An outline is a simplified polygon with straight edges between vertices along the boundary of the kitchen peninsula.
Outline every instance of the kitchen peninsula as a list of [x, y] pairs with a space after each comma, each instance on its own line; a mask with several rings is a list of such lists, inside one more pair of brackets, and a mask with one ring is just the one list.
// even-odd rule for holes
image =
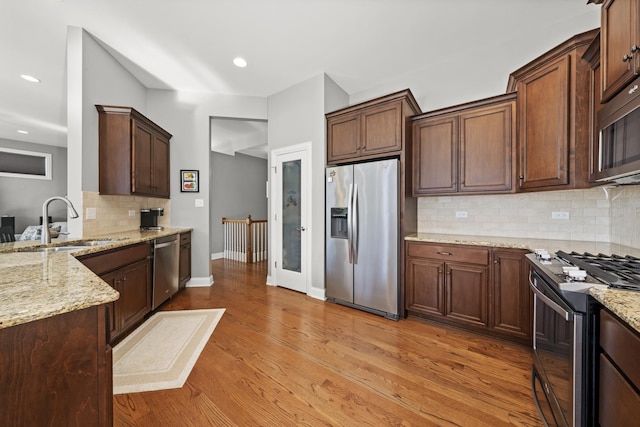
[[190, 232], [191, 229], [173, 228], [160, 231], [133, 231], [90, 239], [104, 244], [94, 246], [75, 246], [77, 250], [50, 250], [82, 244], [88, 239], [72, 240], [54, 239], [51, 245], [43, 245], [36, 241], [23, 241], [0, 244], [0, 362], [2, 373], [0, 380], [0, 425], [112, 425], [112, 365], [107, 324], [108, 306], [119, 298], [119, 293], [81, 263], [76, 257], [122, 248], [164, 236]]

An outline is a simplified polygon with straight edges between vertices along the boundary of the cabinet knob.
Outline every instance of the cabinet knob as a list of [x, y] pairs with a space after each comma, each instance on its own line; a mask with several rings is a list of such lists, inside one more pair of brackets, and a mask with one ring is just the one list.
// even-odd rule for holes
[[634, 53], [637, 51], [638, 51], [639, 47], [637, 45], [633, 45], [631, 48], [631, 52]]
[[524, 180], [524, 176], [522, 175], [520, 175], [519, 178], [520, 180]]
[[622, 59], [624, 63], [625, 62], [626, 62], [632, 59], [633, 57], [633, 55], [629, 55], [625, 54]]
[[499, 264], [499, 260], [494, 260], [494, 264]]

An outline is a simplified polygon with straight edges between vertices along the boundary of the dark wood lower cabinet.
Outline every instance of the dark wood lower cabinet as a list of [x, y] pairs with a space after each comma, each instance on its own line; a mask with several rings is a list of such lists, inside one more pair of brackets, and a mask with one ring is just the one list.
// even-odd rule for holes
[[146, 242], [106, 252], [79, 258], [79, 260], [120, 293], [120, 299], [109, 305], [110, 333], [110, 342], [114, 344], [121, 339], [144, 319], [151, 310], [151, 295], [152, 283], [151, 260], [151, 245]]
[[627, 426], [638, 425], [640, 418], [640, 368], [637, 357], [640, 353], [640, 334], [632, 330], [615, 316], [605, 310], [601, 310], [599, 316], [599, 341], [600, 353], [599, 357], [598, 416], [599, 425], [603, 427], [612, 426]]
[[7, 328], [0, 329], [0, 426], [112, 426], [113, 413], [112, 398], [112, 369], [111, 348], [107, 342], [105, 305], [100, 305]]
[[495, 334], [527, 344], [531, 344], [532, 338], [532, 302], [531, 292], [528, 285], [528, 265], [524, 256], [529, 252], [525, 250], [496, 248], [492, 250], [492, 266], [490, 315], [491, 321], [489, 326]]
[[527, 345], [531, 344], [532, 318], [532, 304], [526, 275], [527, 265], [524, 256], [529, 251], [517, 249], [494, 248], [460, 245], [437, 244], [422, 242], [408, 241], [406, 244], [405, 287], [406, 310], [408, 314], [499, 337]]
[[188, 281], [191, 279], [191, 232], [180, 233], [179, 277], [179, 288], [183, 289]]

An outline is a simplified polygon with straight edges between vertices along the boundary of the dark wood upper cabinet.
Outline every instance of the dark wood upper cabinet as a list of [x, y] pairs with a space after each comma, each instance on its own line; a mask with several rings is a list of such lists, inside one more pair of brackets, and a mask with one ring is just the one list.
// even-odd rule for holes
[[586, 188], [590, 187], [589, 179], [590, 161], [589, 144], [591, 131], [590, 122], [589, 90], [591, 70], [590, 64], [581, 59], [590, 44], [599, 31], [595, 29], [575, 36], [517, 70], [510, 75], [507, 92], [517, 90], [517, 118], [519, 154], [518, 159], [518, 191], [535, 191]]
[[600, 101], [601, 97], [601, 62], [600, 51], [601, 37], [599, 33], [595, 38], [584, 54], [582, 59], [589, 63], [591, 70], [589, 78], [589, 126], [590, 130], [589, 141], [589, 152], [590, 156], [589, 167], [589, 179], [592, 183], [596, 181], [596, 174], [599, 170], [599, 159], [600, 155], [599, 136], [599, 132], [597, 120], [599, 112], [603, 105]]
[[514, 191], [516, 129], [515, 122], [515, 94], [507, 94], [421, 114], [413, 118], [413, 192], [415, 196], [441, 194], [470, 193], [506, 193]]
[[640, 73], [640, 0], [607, 0], [602, 4], [601, 15], [601, 22], [602, 88], [601, 101], [605, 102], [609, 100], [628, 84], [635, 77]]
[[421, 112], [420, 108], [409, 90], [404, 90], [393, 94], [355, 105], [327, 114], [327, 164], [338, 164], [364, 160], [371, 160], [392, 155], [399, 155], [406, 147], [405, 140], [411, 136], [407, 126], [410, 117]]
[[107, 195], [123, 195], [130, 194], [164, 198], [170, 198], [170, 181], [169, 177], [170, 165], [169, 155], [170, 151], [170, 134], [132, 108], [96, 105], [99, 115], [99, 193]]

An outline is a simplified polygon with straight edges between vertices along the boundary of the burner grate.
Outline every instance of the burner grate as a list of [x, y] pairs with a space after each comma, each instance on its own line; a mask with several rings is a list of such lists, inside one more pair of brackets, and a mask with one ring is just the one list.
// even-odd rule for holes
[[596, 255], [586, 252], [581, 254], [576, 252], [567, 253], [559, 250], [556, 254], [559, 258], [570, 264], [585, 270], [589, 274], [597, 278], [611, 287], [631, 290], [640, 291], [640, 258], [630, 256], [608, 255], [600, 253]]

